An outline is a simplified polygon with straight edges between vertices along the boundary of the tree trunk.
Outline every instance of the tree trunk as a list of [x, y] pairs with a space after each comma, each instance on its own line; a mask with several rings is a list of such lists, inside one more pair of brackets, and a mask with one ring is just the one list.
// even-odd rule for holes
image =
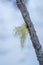
[[17, 5], [22, 15], [25, 22], [30, 35], [31, 40], [36, 53], [38, 61], [39, 61], [39, 65], [43, 65], [43, 51], [39, 41], [37, 36], [36, 33], [36, 32], [33, 25], [28, 12], [26, 7], [24, 3], [22, 1], [24, 0], [16, 0]]

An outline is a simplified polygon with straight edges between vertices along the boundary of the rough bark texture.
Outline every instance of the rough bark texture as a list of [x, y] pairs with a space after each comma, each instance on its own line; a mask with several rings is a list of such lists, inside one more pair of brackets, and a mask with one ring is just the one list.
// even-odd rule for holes
[[22, 15], [28, 29], [32, 43], [36, 53], [38, 61], [39, 61], [39, 65], [43, 65], [43, 51], [39, 41], [37, 36], [36, 33], [36, 32], [33, 25], [28, 12], [26, 7], [24, 3], [22, 1], [24, 0], [16, 0], [17, 5]]

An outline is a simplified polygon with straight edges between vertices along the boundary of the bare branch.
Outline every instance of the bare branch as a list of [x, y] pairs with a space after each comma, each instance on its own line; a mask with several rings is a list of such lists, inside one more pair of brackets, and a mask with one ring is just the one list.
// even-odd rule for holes
[[43, 65], [43, 53], [42, 48], [38, 39], [38, 37], [35, 30], [31, 20], [29, 14], [25, 5], [22, 1], [23, 0], [16, 0], [17, 5], [22, 15], [25, 22], [30, 35], [31, 40], [36, 53], [37, 57], [38, 60], [40, 65]]

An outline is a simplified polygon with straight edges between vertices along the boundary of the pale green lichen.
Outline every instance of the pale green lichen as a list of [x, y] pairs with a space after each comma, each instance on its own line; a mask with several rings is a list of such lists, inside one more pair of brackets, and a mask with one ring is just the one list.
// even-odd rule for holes
[[15, 28], [15, 34], [13, 35], [18, 35], [20, 37], [21, 45], [23, 48], [25, 40], [28, 33], [28, 31], [26, 27], [26, 24], [24, 24], [20, 26]]

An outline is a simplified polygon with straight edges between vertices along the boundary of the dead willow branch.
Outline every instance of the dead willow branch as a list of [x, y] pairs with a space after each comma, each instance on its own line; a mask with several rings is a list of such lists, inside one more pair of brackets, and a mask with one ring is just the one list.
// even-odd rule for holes
[[16, 0], [17, 5], [20, 11], [25, 22], [29, 33], [30, 35], [31, 40], [36, 53], [38, 61], [39, 61], [39, 65], [43, 65], [43, 51], [40, 43], [38, 39], [38, 36], [37, 35], [34, 27], [29, 15], [29, 12], [28, 12], [26, 7], [24, 3], [23, 4], [23, 0]]

